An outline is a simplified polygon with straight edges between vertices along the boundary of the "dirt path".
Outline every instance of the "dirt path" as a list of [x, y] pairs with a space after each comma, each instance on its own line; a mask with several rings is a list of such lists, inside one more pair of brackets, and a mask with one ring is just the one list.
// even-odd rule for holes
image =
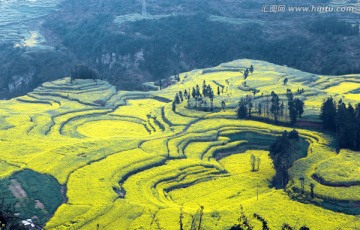
[[9, 189], [14, 196], [15, 197], [19, 199], [22, 199], [27, 198], [27, 194], [24, 190], [21, 185], [16, 179], [12, 179], [11, 182], [10, 186], [9, 184]]

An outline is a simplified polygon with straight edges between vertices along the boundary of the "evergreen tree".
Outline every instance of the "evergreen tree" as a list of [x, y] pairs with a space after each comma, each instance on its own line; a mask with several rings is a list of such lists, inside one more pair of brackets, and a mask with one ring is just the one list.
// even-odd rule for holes
[[207, 89], [206, 82], [204, 79], [202, 88], [203, 96], [206, 97], [207, 97]]
[[284, 112], [285, 106], [283, 101], [280, 106], [280, 116], [283, 117], [284, 116]]
[[249, 74], [249, 69], [246, 69], [244, 72], [244, 79], [246, 80]]
[[226, 105], [225, 101], [224, 100], [221, 102], [221, 106], [223, 110], [224, 111], [225, 111]]
[[217, 95], [220, 96], [220, 87], [218, 85], [217, 90]]
[[272, 98], [271, 99], [271, 103], [270, 112], [273, 114], [275, 122], [277, 123], [278, 121], [278, 116], [280, 112], [280, 101], [278, 96], [273, 90], [271, 93]]
[[288, 81], [288, 78], [285, 78], [283, 82], [284, 85], [287, 85]]
[[188, 95], [189, 97], [187, 90], [185, 88], [184, 94], [183, 94], [185, 99], [188, 99]]
[[210, 106], [211, 111], [214, 111], [213, 105], [214, 95], [214, 91], [213, 93], [212, 89], [210, 89], [209, 96], [211, 105]]
[[345, 104], [341, 99], [338, 103], [337, 113], [336, 114], [335, 121], [336, 125], [337, 141], [337, 150], [338, 152], [340, 148], [346, 147], [346, 125], [347, 109]]
[[283, 187], [287, 184], [288, 180], [288, 176], [287, 169], [291, 167], [291, 144], [287, 131], [283, 131], [285, 132], [279, 137], [276, 140], [270, 147], [270, 157], [272, 158], [274, 167], [277, 173], [277, 174], [274, 179], [274, 183]]
[[259, 117], [260, 116], [262, 115], [262, 105], [263, 104], [259, 103], [258, 108], [258, 113], [257, 111]]
[[179, 97], [182, 103], [183, 99], [184, 100], [182, 91], [179, 91]]
[[304, 102], [297, 98], [296, 100], [295, 98], [294, 104], [295, 102], [295, 107], [299, 118], [301, 118], [301, 117], [304, 112]]
[[174, 100], [176, 104], [180, 104], [180, 101], [179, 94], [177, 93]]
[[175, 112], [176, 112], [176, 104], [174, 100], [172, 103], [172, 111]]
[[249, 69], [250, 73], [253, 73], [254, 72], [254, 68], [252, 64]]
[[320, 116], [321, 119], [323, 124], [323, 128], [327, 130], [336, 131], [336, 128], [335, 119], [337, 111], [336, 108], [336, 104], [332, 97], [328, 97], [323, 103], [321, 107], [321, 111]]
[[199, 85], [196, 85], [196, 97], [201, 97], [200, 89]]
[[353, 106], [349, 102], [347, 109], [346, 119], [345, 124], [345, 129], [346, 133], [345, 134], [345, 138], [346, 148], [354, 149], [355, 150], [356, 143], [355, 142], [355, 137], [356, 133], [354, 127], [355, 124], [356, 126], [355, 114], [355, 110]]
[[242, 98], [239, 102], [239, 106], [238, 108], [237, 115], [239, 119], [245, 119], [247, 117], [248, 113], [248, 109], [246, 105], [246, 102], [244, 98]]
[[192, 97], [195, 98], [196, 96], [196, 91], [194, 87], [193, 86], [192, 93]]
[[251, 117], [251, 116], [253, 105], [250, 101], [248, 104], [248, 115], [250, 119]]
[[287, 91], [286, 95], [288, 99], [288, 107], [290, 119], [290, 124], [293, 125], [296, 123], [298, 115], [298, 110], [297, 112], [296, 108], [293, 95], [290, 89], [287, 89]]
[[355, 118], [354, 131], [355, 129], [354, 138], [354, 149], [355, 151], [359, 151], [360, 149], [360, 103], [356, 105], [355, 112]]

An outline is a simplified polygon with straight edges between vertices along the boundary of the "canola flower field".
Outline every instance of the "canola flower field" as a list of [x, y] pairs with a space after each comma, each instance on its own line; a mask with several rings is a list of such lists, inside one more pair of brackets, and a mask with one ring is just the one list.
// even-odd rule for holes
[[[182, 208], [184, 229], [190, 229], [192, 217], [200, 207], [204, 207], [202, 229], [228, 229], [238, 221], [240, 204], [249, 216], [256, 212], [267, 220], [271, 229], [280, 229], [285, 222], [298, 227], [305, 225], [313, 229], [355, 229], [360, 226], [360, 177], [358, 153], [343, 150], [337, 155], [331, 144], [333, 140], [325, 134], [304, 129], [298, 129], [300, 136], [308, 143], [307, 156], [296, 161], [289, 172], [291, 178], [286, 190], [278, 190], [270, 186], [272, 178], [275, 174], [268, 152], [269, 146], [282, 131], [293, 129], [249, 120], [236, 119], [236, 107], [240, 98], [249, 94], [253, 88], [266, 95], [274, 91], [284, 100], [287, 87], [294, 92], [298, 89], [305, 89], [300, 96], [305, 103], [304, 118], [312, 118], [319, 114], [322, 101], [329, 96], [355, 104], [360, 102], [356, 89], [360, 89], [360, 79], [358, 75], [336, 76], [320, 76], [260, 61], [243, 59], [223, 64], [217, 67], [180, 74], [180, 81], [173, 80], [174, 84], [162, 90], [147, 92], [132, 92], [118, 91], [108, 83], [100, 80], [75, 80], [72, 84], [68, 78], [46, 83], [27, 95], [7, 101], [0, 101], [0, 179], [5, 179], [17, 172], [29, 169], [39, 173], [51, 176], [66, 188], [64, 192], [65, 199], [45, 225], [46, 229], [179, 229], [179, 215]], [[220, 85], [224, 92], [215, 96], [214, 106], [221, 108], [220, 101], [226, 101], [226, 109], [211, 112], [189, 109], [186, 101], [180, 103], [173, 112], [172, 102], [177, 92], [191, 89], [197, 84], [201, 86], [204, 80], [215, 90]], [[250, 158], [252, 154], [260, 158], [261, 163], [259, 172], [251, 172]], [[250, 74], [244, 87], [243, 71], [251, 65], [255, 67], [254, 73]], [[315, 184], [315, 199], [309, 202], [310, 183]], [[304, 194], [296, 195], [301, 188], [300, 177], [304, 178]], [[261, 223], [251, 218], [250, 222], [257, 229], [261, 229]], [[287, 85], [282, 84], [285, 78], [289, 79]]]

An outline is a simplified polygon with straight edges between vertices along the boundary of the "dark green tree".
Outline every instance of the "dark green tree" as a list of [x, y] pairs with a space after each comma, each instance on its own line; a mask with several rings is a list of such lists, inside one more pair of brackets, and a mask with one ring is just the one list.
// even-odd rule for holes
[[262, 114], [262, 105], [260, 102], [258, 105], [258, 113], [257, 111], [258, 116], [261, 116]]
[[196, 96], [196, 91], [194, 87], [193, 86], [192, 93], [192, 97], [195, 98]]
[[224, 111], [225, 111], [226, 105], [225, 101], [224, 100], [221, 102], [221, 106], [223, 110]]
[[245, 98], [241, 98], [241, 100], [239, 102], [239, 106], [237, 112], [237, 117], [240, 119], [245, 119], [248, 115], [248, 113], [247, 102]]
[[177, 93], [174, 100], [176, 104], [180, 104], [180, 98], [178, 93]]
[[293, 95], [290, 89], [287, 89], [287, 93], [286, 94], [288, 101], [288, 107], [290, 119], [290, 124], [293, 125], [296, 123], [298, 115], [298, 112], [296, 108]]
[[84, 65], [76, 65], [71, 72], [71, 81], [75, 80], [76, 79], [91, 79], [95, 81], [97, 80], [99, 75], [98, 74], [96, 70], [89, 67], [90, 66]]
[[249, 69], [246, 69], [244, 72], [244, 79], [246, 80], [249, 75]]
[[253, 73], [254, 71], [254, 66], [252, 64], [249, 69], [250, 73]]
[[294, 100], [296, 110], [299, 118], [301, 118], [303, 113], [304, 113], [304, 102], [301, 100], [297, 98], [297, 99]]
[[327, 130], [336, 131], [336, 128], [335, 119], [337, 111], [336, 107], [336, 103], [331, 96], [323, 102], [321, 108], [320, 117], [322, 121], [323, 125], [323, 128]]
[[288, 78], [285, 78], [283, 82], [284, 85], [287, 85], [288, 81]]
[[273, 183], [278, 186], [284, 187], [287, 184], [288, 180], [288, 174], [287, 170], [292, 166], [291, 157], [292, 145], [290, 139], [289, 139], [287, 131], [284, 131], [282, 135], [276, 139], [276, 140], [270, 147], [270, 157], [272, 158], [274, 167], [276, 171], [276, 175], [274, 178]]
[[280, 111], [280, 101], [278, 96], [273, 90], [271, 93], [271, 103], [270, 112], [273, 114], [275, 122], [277, 123], [278, 122], [278, 118]]
[[248, 117], [251, 118], [252, 110], [253, 106], [252, 102], [249, 102], [248, 105]]
[[179, 91], [178, 95], [179, 93], [179, 97], [182, 103], [183, 99], [184, 100], [182, 91]]

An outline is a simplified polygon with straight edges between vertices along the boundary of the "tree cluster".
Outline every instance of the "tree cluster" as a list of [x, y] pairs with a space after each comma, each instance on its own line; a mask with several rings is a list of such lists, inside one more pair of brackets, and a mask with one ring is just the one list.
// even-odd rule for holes
[[355, 23], [355, 24], [348, 22], [344, 20], [341, 20], [335, 17], [321, 17], [323, 18], [318, 18], [311, 23], [310, 23], [309, 27], [309, 31], [313, 32], [314, 33], [329, 34], [338, 35], [351, 36], [355, 36], [359, 35], [359, 23]]
[[277, 187], [285, 187], [289, 179], [288, 172], [287, 170], [291, 167], [293, 163], [293, 159], [292, 155], [297, 148], [297, 144], [295, 143], [299, 141], [298, 131], [294, 130], [290, 132], [284, 131], [280, 137], [276, 138], [276, 140], [270, 147], [270, 157], [272, 158], [274, 167], [276, 171], [276, 175], [273, 179], [273, 184]]
[[[251, 225], [249, 219], [245, 214], [242, 206], [240, 206], [240, 215], [238, 219], [239, 223], [231, 227], [230, 230], [250, 230], [254, 229], [254, 226]], [[268, 224], [267, 220], [258, 214], [254, 212], [253, 216], [257, 221], [261, 222], [262, 226], [261, 230], [269, 230]], [[286, 223], [284, 223], [281, 229], [284, 230], [294, 230], [298, 228], [294, 227], [293, 227]], [[300, 226], [300, 230], [309, 230], [311, 229], [306, 226], [305, 225], [301, 227]]]
[[4, 198], [3, 198], [0, 203], [0, 229], [22, 230], [29, 229], [27, 228], [21, 224], [21, 219], [18, 217], [16, 215], [15, 209], [13, 205], [5, 204]]
[[304, 102], [302, 101], [298, 98], [294, 98], [292, 91], [289, 89], [287, 89], [286, 98], [287, 96], [288, 102], [288, 107], [290, 120], [290, 124], [292, 125], [296, 123], [298, 117], [300, 119], [304, 111]]
[[76, 65], [71, 72], [71, 82], [72, 82], [76, 79], [93, 79], [95, 82], [97, 78], [98, 80], [98, 74], [96, 70], [89, 67], [90, 66], [84, 65]]
[[[176, 105], [181, 103], [182, 101], [187, 100], [189, 108], [194, 107], [192, 108], [197, 108], [200, 106], [205, 110], [203, 111], [208, 111], [210, 108], [210, 111], [214, 111], [214, 102], [215, 94], [210, 84], [206, 84], [206, 82], [204, 79], [203, 84], [201, 89], [198, 84], [194, 87], [192, 87], [192, 90], [189, 89], [189, 93], [185, 88], [184, 92], [180, 91], [176, 94], [174, 100], [173, 107], [176, 107]], [[221, 94], [220, 87], [218, 86], [217, 90], [217, 94], [218, 96]], [[192, 97], [195, 103], [191, 106], [191, 99]], [[207, 100], [208, 98], [210, 102], [210, 105]]]
[[262, 101], [263, 95], [257, 99], [253, 99], [256, 97], [248, 96], [240, 99], [238, 108], [237, 113], [238, 118], [241, 119], [252, 118], [253, 110], [255, 107], [255, 113], [258, 117], [265, 116], [268, 120], [272, 116], [275, 122], [278, 123], [280, 117], [286, 120], [289, 113], [290, 124], [293, 125], [296, 123], [297, 119], [301, 117], [304, 112], [304, 102], [298, 98], [294, 98], [293, 94], [289, 88], [286, 93], [287, 100], [288, 114], [286, 111], [286, 106], [284, 102], [280, 100], [279, 96], [273, 91], [272, 91], [270, 96], [265, 96], [265, 100]]
[[335, 132], [336, 136], [337, 144], [337, 150], [340, 150], [342, 148], [347, 148], [352, 150], [359, 151], [360, 149], [360, 103], [353, 107], [350, 102], [347, 106], [341, 99], [337, 104], [332, 97], [330, 97], [324, 101], [321, 108], [321, 112], [320, 117], [323, 123], [323, 129]]

